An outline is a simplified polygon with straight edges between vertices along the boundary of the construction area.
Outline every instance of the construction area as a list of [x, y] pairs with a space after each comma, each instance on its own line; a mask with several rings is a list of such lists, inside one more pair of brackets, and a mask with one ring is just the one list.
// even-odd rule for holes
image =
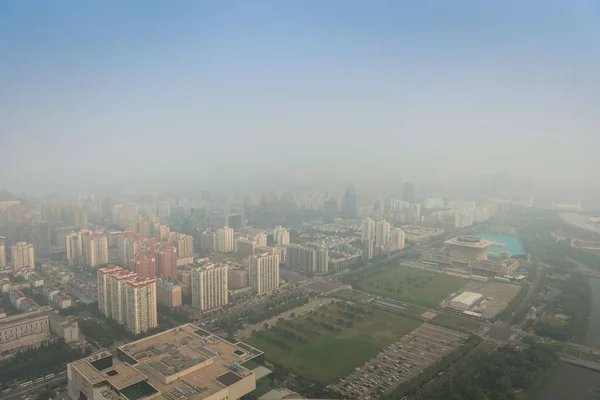
[[478, 281], [469, 281], [459, 290], [442, 303], [442, 307], [450, 308], [471, 316], [486, 320], [490, 320], [497, 314], [505, 309], [516, 296], [522, 287], [518, 285], [511, 284], [493, 281], [484, 282]]

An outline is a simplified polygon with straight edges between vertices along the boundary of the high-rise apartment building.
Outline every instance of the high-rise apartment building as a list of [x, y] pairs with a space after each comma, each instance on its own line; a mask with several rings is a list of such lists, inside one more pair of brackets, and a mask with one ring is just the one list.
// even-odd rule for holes
[[216, 251], [224, 253], [229, 253], [234, 251], [234, 230], [227, 226], [217, 230], [216, 235]]
[[93, 234], [86, 236], [83, 241], [83, 247], [86, 264], [90, 267], [95, 267], [104, 264], [108, 264], [108, 239], [106, 235], [99, 233], [93, 233]]
[[281, 226], [278, 226], [274, 229], [273, 234], [273, 239], [276, 245], [289, 245], [290, 243], [290, 238], [289, 231]]
[[156, 279], [143, 277], [114, 265], [109, 265], [108, 267], [97, 270], [98, 305], [100, 312], [122, 324], [132, 333], [136, 335], [158, 326], [157, 315]]
[[138, 277], [126, 282], [125, 293], [125, 298], [127, 310], [127, 322], [126, 326], [129, 331], [135, 335], [142, 333], [158, 326], [157, 313], [156, 279]]
[[363, 260], [369, 260], [373, 258], [374, 244], [374, 240], [364, 239], [362, 241], [362, 250]]
[[316, 246], [308, 246], [297, 244], [292, 244], [288, 246], [287, 253], [287, 264], [289, 268], [308, 275], [319, 274], [325, 274], [328, 270], [328, 264], [329, 260], [328, 249]]
[[249, 281], [255, 293], [260, 295], [274, 290], [279, 287], [279, 255], [275, 255], [267, 253], [262, 253], [264, 254], [255, 255], [250, 258], [249, 269]]
[[236, 268], [230, 268], [228, 271], [228, 289], [237, 289], [249, 286], [249, 280], [248, 271], [244, 269]]
[[82, 238], [80, 234], [76, 232], [72, 232], [65, 235], [65, 242], [66, 258], [69, 265], [72, 265], [83, 262], [83, 242]]
[[371, 218], [365, 218], [367, 219], [363, 220], [361, 232], [362, 236], [362, 240], [375, 240], [375, 236], [376, 224]]
[[164, 278], [169, 277], [176, 277], [177, 273], [177, 262], [178, 258], [177, 249], [171, 244], [167, 242], [163, 242], [154, 247], [154, 252], [157, 262], [157, 271], [158, 275]]
[[7, 264], [6, 255], [6, 248], [5, 241], [6, 241], [5, 237], [0, 237], [0, 269], [1, 269], [5, 268]]
[[11, 247], [11, 256], [12, 268], [14, 272], [19, 271], [23, 269], [35, 269], [35, 261], [34, 248], [32, 244], [25, 242], [18, 242]]
[[238, 239], [236, 242], [236, 253], [238, 256], [243, 258], [248, 257], [254, 255], [256, 246], [255, 242], [250, 240]]
[[404, 249], [405, 245], [405, 232], [398, 228], [396, 228], [392, 230], [391, 235], [391, 244], [397, 249]]
[[192, 288], [192, 306], [203, 311], [207, 311], [225, 306], [228, 302], [228, 269], [226, 265], [218, 264], [209, 264], [207, 265], [195, 268], [192, 272], [191, 280]]
[[169, 237], [169, 241], [177, 250], [177, 266], [189, 264], [193, 263], [194, 249], [194, 240], [193, 236], [177, 232], [171, 232]]
[[131, 262], [133, 258], [143, 247], [144, 240], [145, 238], [141, 235], [139, 235], [131, 231], [126, 231], [122, 233], [119, 242], [118, 257], [119, 261], [124, 267], [129, 268], [131, 267]]
[[391, 227], [389, 223], [385, 220], [381, 220], [376, 222], [375, 237], [375, 244], [378, 246], [384, 246], [390, 242], [390, 233]]
[[156, 257], [154, 253], [150, 250], [140, 250], [133, 258], [131, 264], [132, 270], [138, 274], [143, 277], [150, 278], [155, 278], [157, 275], [157, 266]]
[[42, 204], [41, 209], [42, 219], [53, 225], [60, 225], [72, 227], [83, 227], [87, 226], [87, 213], [80, 207], [73, 204]]
[[49, 223], [45, 221], [35, 221], [30, 223], [27, 229], [27, 238], [30, 243], [34, 246], [35, 252], [37, 258], [44, 258], [49, 257], [50, 253], [51, 233], [51, 228]]
[[216, 233], [212, 232], [202, 232], [200, 236], [200, 244], [202, 249], [206, 251], [212, 252], [216, 251]]
[[130, 228], [132, 232], [142, 235], [148, 238], [155, 238], [160, 241], [160, 219], [157, 217], [139, 217], [131, 223]]

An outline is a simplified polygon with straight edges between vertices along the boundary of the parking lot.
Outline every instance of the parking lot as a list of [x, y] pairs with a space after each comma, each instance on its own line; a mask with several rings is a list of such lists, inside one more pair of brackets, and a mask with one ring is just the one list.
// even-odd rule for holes
[[380, 398], [384, 393], [404, 382], [410, 380], [419, 374], [427, 367], [437, 362], [444, 356], [460, 345], [469, 335], [444, 328], [425, 323], [407, 335], [395, 342], [347, 376], [329, 387], [344, 395], [346, 398], [367, 400]]

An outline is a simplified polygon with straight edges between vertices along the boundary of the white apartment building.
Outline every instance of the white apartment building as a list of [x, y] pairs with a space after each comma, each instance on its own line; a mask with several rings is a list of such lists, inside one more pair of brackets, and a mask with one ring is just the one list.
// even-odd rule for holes
[[274, 290], [279, 287], [279, 268], [280, 260], [279, 255], [275, 254], [264, 253], [258, 255], [252, 256], [249, 261], [249, 282], [255, 293], [260, 294], [266, 293]]
[[76, 232], [72, 232], [64, 236], [65, 240], [66, 258], [69, 265], [72, 265], [81, 261], [83, 256], [83, 243], [82, 238], [80, 234]]
[[376, 227], [375, 221], [374, 221], [370, 218], [365, 218], [367, 219], [363, 220], [362, 227], [362, 240], [375, 240], [375, 225]]
[[192, 306], [203, 311], [206, 311], [225, 306], [228, 302], [228, 269], [226, 265], [220, 264], [209, 264], [192, 270], [191, 282], [192, 286]]
[[234, 251], [234, 230], [226, 226], [217, 230], [216, 235], [216, 252], [229, 253]]
[[35, 258], [33, 245], [29, 243], [25, 242], [17, 242], [15, 245], [11, 246], [11, 252], [12, 268], [14, 272], [24, 269], [35, 269]]
[[2, 269], [6, 267], [6, 249], [3, 237], [0, 237], [0, 269]]
[[99, 233], [95, 233], [85, 237], [83, 241], [84, 243], [84, 253], [87, 266], [94, 267], [108, 263], [108, 238], [104, 235]]
[[281, 226], [278, 226], [274, 228], [273, 235], [274, 242], [278, 245], [289, 245], [290, 243], [290, 238], [289, 231]]
[[125, 286], [125, 298], [127, 318], [126, 326], [129, 331], [136, 335], [149, 330], [158, 326], [157, 313], [156, 279], [152, 278], [138, 277], [134, 279], [126, 281]]
[[381, 220], [376, 222], [375, 237], [375, 244], [378, 246], [384, 246], [390, 242], [390, 235], [391, 225], [385, 220]]
[[128, 330], [134, 334], [138, 334], [158, 326], [157, 315], [157, 305], [156, 280], [139, 276], [135, 273], [110, 264], [107, 268], [101, 268], [97, 271], [98, 305], [100, 311], [105, 315], [126, 326]]
[[400, 249], [404, 249], [405, 245], [405, 232], [398, 228], [396, 228], [392, 230], [391, 235], [391, 243], [395, 248]]

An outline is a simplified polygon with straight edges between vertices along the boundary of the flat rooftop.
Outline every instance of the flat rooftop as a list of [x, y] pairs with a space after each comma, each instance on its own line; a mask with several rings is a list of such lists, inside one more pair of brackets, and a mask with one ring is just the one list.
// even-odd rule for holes
[[481, 249], [485, 249], [494, 243], [494, 242], [486, 240], [471, 236], [460, 236], [444, 241], [444, 244], [454, 246]]
[[254, 380], [254, 373], [241, 365], [239, 365], [262, 354], [260, 350], [240, 342], [233, 344], [192, 324], [187, 324], [122, 346], [117, 349], [117, 358], [110, 361], [106, 360], [107, 355], [101, 353], [70, 364], [96, 384], [105, 381], [118, 391], [111, 397], [118, 398], [125, 397], [130, 400], [150, 396], [154, 399], [203, 399], [251, 375]]

